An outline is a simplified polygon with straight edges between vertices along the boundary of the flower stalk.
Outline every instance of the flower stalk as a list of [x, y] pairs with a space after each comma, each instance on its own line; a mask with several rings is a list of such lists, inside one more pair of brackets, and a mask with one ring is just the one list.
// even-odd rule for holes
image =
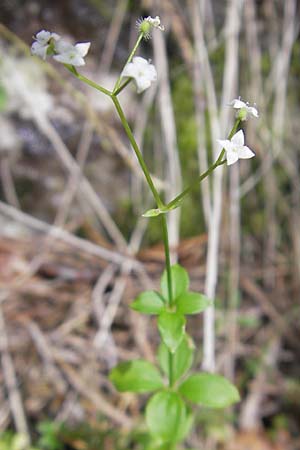
[[[136, 52], [144, 36], [144, 33], [140, 32], [138, 36], [137, 40], [124, 66], [125, 69], [126, 65], [130, 63]], [[118, 95], [117, 93], [120, 86], [123, 75], [122, 74], [123, 71], [122, 71], [117, 80], [114, 87], [113, 92], [114, 95]]]
[[157, 204], [158, 208], [162, 208], [164, 206], [162, 201], [157, 190], [156, 189], [149, 171], [142, 154], [136, 141], [133, 135], [132, 131], [130, 127], [117, 97], [112, 93], [111, 97], [124, 129], [135, 153], [141, 168], [144, 174], [149, 187]]

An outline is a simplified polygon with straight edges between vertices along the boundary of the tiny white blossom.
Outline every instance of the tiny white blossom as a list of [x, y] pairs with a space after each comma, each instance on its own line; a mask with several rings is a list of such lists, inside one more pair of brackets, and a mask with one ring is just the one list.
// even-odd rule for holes
[[159, 16], [153, 17], [149, 16], [147, 17], [138, 19], [136, 23], [138, 29], [140, 33], [143, 33], [143, 37], [148, 40], [151, 36], [151, 34], [152, 28], [156, 28], [162, 30], [160, 31], [164, 31], [164, 27], [161, 23], [160, 18]]
[[259, 116], [258, 112], [255, 106], [249, 106], [249, 102], [245, 102], [240, 99], [240, 96], [238, 99], [234, 99], [230, 104], [233, 108], [238, 110], [236, 116], [240, 118], [242, 120], [247, 120], [248, 116], [252, 116], [256, 118], [260, 117]]
[[144, 20], [148, 22], [152, 27], [160, 29], [162, 31], [164, 31], [164, 27], [165, 26], [161, 25], [160, 17], [158, 16], [157, 16], [154, 18], [150, 16], [149, 16], [144, 19]]
[[244, 134], [242, 130], [240, 130], [229, 140], [217, 140], [220, 145], [225, 149], [226, 153], [227, 165], [232, 165], [240, 159], [248, 159], [254, 157], [255, 153], [251, 149], [244, 145]]
[[74, 45], [62, 40], [56, 42], [55, 48], [56, 54], [52, 57], [58, 61], [65, 64], [69, 64], [75, 66], [81, 66], [85, 65], [84, 57], [86, 56], [90, 47], [90, 42], [82, 43], [78, 43]]
[[44, 30], [39, 31], [34, 38], [35, 40], [32, 45], [31, 48], [31, 53], [44, 59], [45, 61], [47, 54], [48, 49], [50, 46], [50, 42], [53, 38], [54, 42], [59, 40], [60, 38], [61, 37], [57, 34]]
[[154, 65], [145, 59], [141, 57], [134, 57], [132, 61], [125, 66], [121, 75], [124, 77], [134, 78], [137, 86], [137, 92], [140, 93], [146, 89], [150, 87], [151, 83], [157, 80], [157, 73]]

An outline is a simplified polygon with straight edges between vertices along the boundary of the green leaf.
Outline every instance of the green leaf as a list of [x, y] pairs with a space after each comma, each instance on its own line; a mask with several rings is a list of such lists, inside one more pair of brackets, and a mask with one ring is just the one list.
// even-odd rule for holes
[[[180, 344], [173, 355], [172, 373], [174, 382], [178, 380], [182, 376], [189, 370], [191, 366], [193, 361], [194, 345], [192, 339], [187, 335], [185, 335]], [[163, 341], [159, 347], [158, 354], [158, 358], [161, 368], [166, 375], [170, 378], [169, 367], [169, 354], [168, 349]]]
[[178, 297], [176, 301], [177, 311], [183, 314], [197, 314], [203, 311], [213, 303], [204, 295], [200, 293], [192, 292], [185, 292]]
[[190, 432], [193, 425], [194, 420], [194, 416], [193, 411], [186, 406], [186, 416], [184, 421], [183, 419], [178, 430], [178, 441], [181, 441], [187, 437]]
[[183, 434], [183, 424], [186, 425], [187, 416], [186, 407], [183, 401], [176, 392], [162, 391], [153, 395], [146, 406], [146, 422], [151, 434], [158, 436], [164, 441], [175, 442], [181, 439]]
[[[173, 300], [177, 299], [180, 295], [187, 291], [189, 287], [189, 277], [187, 271], [183, 267], [178, 264], [174, 264], [171, 268], [172, 288]], [[169, 300], [167, 270], [165, 269], [162, 276], [161, 281], [161, 290], [163, 297], [167, 300]]]
[[163, 380], [157, 368], [148, 361], [140, 359], [122, 363], [113, 368], [109, 376], [110, 381], [111, 381], [119, 392], [150, 392], [159, 389], [163, 386]]
[[130, 307], [135, 310], [145, 314], [158, 314], [162, 312], [165, 307], [164, 301], [158, 293], [154, 291], [145, 291], [140, 294], [135, 300], [135, 301], [131, 303]]
[[240, 397], [238, 391], [234, 385], [230, 383], [227, 379], [221, 376], [208, 373], [199, 373], [191, 376], [183, 382], [179, 389], [182, 395], [192, 402], [198, 404], [213, 408], [223, 408], [239, 401]]
[[177, 313], [173, 313], [165, 311], [159, 315], [158, 320], [158, 328], [162, 339], [165, 344], [171, 353], [174, 353], [181, 342], [184, 336], [185, 332], [185, 325], [186, 321], [185, 317], [181, 314]]

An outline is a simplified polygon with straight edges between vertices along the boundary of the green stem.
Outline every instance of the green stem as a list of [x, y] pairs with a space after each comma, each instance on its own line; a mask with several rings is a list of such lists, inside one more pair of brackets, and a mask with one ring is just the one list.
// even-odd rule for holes
[[238, 118], [235, 123], [231, 131], [228, 136], [229, 141], [230, 140], [236, 132], [239, 125], [241, 121], [242, 120]]
[[113, 95], [116, 96], [132, 81], [132, 78], [128, 78], [116, 91], [114, 91]]
[[[167, 276], [168, 294], [168, 299], [169, 307], [173, 307], [173, 299], [172, 280], [171, 269], [170, 252], [168, 234], [167, 220], [166, 215], [163, 214], [161, 217], [162, 223], [162, 233], [164, 245]], [[173, 376], [173, 354], [169, 351], [168, 355], [169, 373], [169, 386], [172, 387], [174, 383]]]
[[112, 101], [113, 101], [122, 124], [126, 133], [135, 153], [141, 167], [145, 176], [147, 182], [157, 204], [157, 208], [163, 208], [164, 205], [155, 187], [148, 169], [144, 159], [131, 130], [117, 97], [115, 95], [111, 95]]
[[[197, 187], [200, 182], [201, 182], [208, 176], [213, 172], [213, 170], [222, 165], [227, 161], [222, 159], [223, 158], [225, 154], [225, 150], [223, 148], [219, 156], [215, 162], [203, 173], [198, 176], [195, 181], [177, 196], [166, 205], [166, 209], [171, 209], [177, 205], [184, 197]], [[232, 138], [236, 131], [239, 125], [241, 120], [237, 119], [233, 127], [228, 136], [229, 141]]]
[[111, 97], [112, 94], [111, 91], [110, 91], [99, 85], [95, 82], [91, 80], [83, 75], [77, 72], [76, 68], [74, 66], [70, 66], [66, 65], [65, 66], [74, 76], [88, 85], [93, 88], [97, 90], [110, 97]]
[[173, 291], [172, 286], [171, 265], [170, 256], [169, 241], [168, 236], [167, 219], [165, 214], [161, 214], [162, 226], [162, 232], [164, 245], [165, 255], [166, 265], [167, 277], [169, 306], [172, 307], [173, 305]]
[[225, 163], [227, 161], [225, 160], [219, 161], [222, 151], [218, 159], [213, 165], [209, 167], [209, 169], [197, 177], [195, 181], [182, 192], [166, 205], [165, 209], [171, 209], [177, 205], [185, 196], [197, 187], [199, 183], [203, 181], [206, 177], [212, 173], [215, 168]]
[[121, 83], [122, 77], [122, 73], [127, 64], [131, 61], [133, 57], [136, 52], [139, 45], [144, 35], [144, 33], [140, 33], [134, 46], [125, 64], [121, 73], [116, 82], [113, 90], [113, 94], [116, 95]]

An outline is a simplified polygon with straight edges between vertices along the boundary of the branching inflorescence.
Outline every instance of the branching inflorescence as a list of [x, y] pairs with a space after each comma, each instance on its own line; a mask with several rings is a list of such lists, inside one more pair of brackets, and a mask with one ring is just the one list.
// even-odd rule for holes
[[219, 166], [224, 164], [231, 165], [241, 159], [247, 159], [255, 156], [254, 152], [245, 145], [243, 131], [238, 129], [242, 121], [250, 117], [258, 117], [257, 109], [239, 98], [232, 101], [230, 105], [236, 110], [236, 120], [231, 131], [226, 139], [219, 139], [220, 153], [216, 161], [190, 185], [169, 203], [165, 204], [154, 184], [147, 166], [118, 99], [118, 94], [134, 80], [138, 93], [144, 92], [157, 78], [155, 66], [149, 61], [135, 54], [143, 38], [148, 40], [153, 29], [164, 30], [159, 17], [148, 17], [137, 21], [138, 35], [137, 40], [112, 91], [101, 86], [78, 72], [76, 68], [85, 65], [84, 57], [87, 55], [91, 42], [72, 44], [62, 39], [58, 34], [43, 30], [37, 34], [31, 48], [33, 54], [45, 59], [50, 56], [64, 65], [75, 77], [107, 96], [113, 101], [115, 108], [145, 176], [146, 181], [156, 203], [156, 208], [146, 211], [144, 217], [161, 216], [162, 239], [164, 243], [166, 268], [161, 279], [160, 291], [144, 291], [131, 303], [131, 308], [139, 313], [156, 316], [158, 329], [161, 339], [157, 354], [157, 365], [141, 359], [121, 363], [110, 372], [110, 380], [119, 392], [153, 393], [146, 405], [146, 421], [151, 438], [150, 450], [160, 450], [175, 449], [177, 444], [184, 440], [192, 426], [194, 414], [192, 404], [215, 408], [223, 408], [239, 401], [239, 394], [235, 386], [222, 376], [209, 373], [190, 372], [193, 363], [194, 343], [186, 331], [186, 316], [201, 313], [212, 304], [213, 300], [200, 293], [191, 291], [189, 287], [189, 276], [185, 269], [178, 264], [171, 266], [166, 215], [170, 211], [180, 206], [183, 199]]

